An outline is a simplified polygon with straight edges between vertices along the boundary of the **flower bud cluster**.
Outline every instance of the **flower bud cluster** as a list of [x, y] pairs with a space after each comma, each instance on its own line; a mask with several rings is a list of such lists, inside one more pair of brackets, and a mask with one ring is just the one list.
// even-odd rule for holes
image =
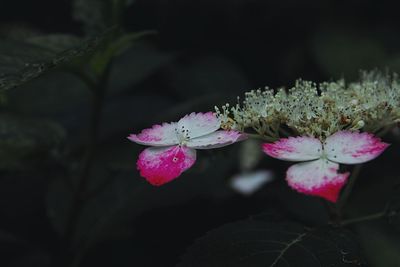
[[232, 107], [228, 104], [216, 109], [217, 114], [224, 128], [242, 131], [251, 128], [260, 135], [265, 137], [278, 138], [282, 132], [291, 131], [290, 135], [308, 135], [323, 139], [340, 130], [362, 130], [374, 133], [386, 127], [393, 125], [400, 121], [400, 82], [396, 74], [390, 75], [375, 71], [362, 72], [358, 81], [346, 84], [345, 80], [339, 80], [335, 82], [325, 82], [318, 84], [309, 81], [297, 80], [294, 86], [288, 89], [282, 88], [274, 90], [268, 88], [255, 90], [246, 93], [243, 102]]

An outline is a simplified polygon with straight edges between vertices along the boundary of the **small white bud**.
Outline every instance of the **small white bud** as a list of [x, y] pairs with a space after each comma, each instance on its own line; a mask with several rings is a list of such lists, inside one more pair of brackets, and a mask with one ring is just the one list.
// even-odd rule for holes
[[364, 127], [365, 126], [365, 122], [362, 120], [361, 120], [357, 122], [357, 126], [360, 128]]
[[352, 101], [351, 99], [351, 104], [353, 105], [357, 105], [358, 104], [358, 100], [357, 99], [353, 99]]

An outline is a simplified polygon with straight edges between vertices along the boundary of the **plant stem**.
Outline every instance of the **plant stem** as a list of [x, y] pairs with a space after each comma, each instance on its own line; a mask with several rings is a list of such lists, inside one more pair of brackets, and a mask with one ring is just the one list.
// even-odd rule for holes
[[338, 209], [337, 205], [335, 205], [328, 201], [324, 199], [321, 199], [323, 205], [327, 211], [329, 216], [329, 220], [333, 223], [331, 224], [339, 224], [341, 220], [341, 215]]
[[377, 136], [382, 137], [385, 135], [396, 126], [396, 124], [393, 124], [389, 125], [383, 128], [378, 132], [376, 134]]
[[245, 133], [248, 137], [256, 139], [260, 139], [268, 142], [273, 142], [277, 140], [271, 137], [264, 136], [257, 134]]
[[88, 135], [88, 141], [83, 159], [82, 161], [80, 173], [78, 179], [78, 183], [75, 191], [66, 225], [65, 232], [64, 234], [69, 248], [72, 246], [76, 233], [80, 216], [84, 207], [86, 201], [85, 196], [90, 175], [90, 171], [94, 161], [95, 153], [103, 107], [105, 91], [108, 83], [110, 64], [95, 84], [97, 88], [93, 88], [93, 101], [91, 114], [91, 118]]
[[83, 194], [86, 190], [86, 188], [91, 167], [93, 163], [95, 146], [97, 140], [97, 136], [99, 121], [100, 116], [102, 107], [101, 100], [99, 95], [94, 96], [92, 116], [89, 132], [90, 132], [88, 144], [82, 161], [82, 165], [78, 180], [78, 184], [76, 188], [69, 218], [67, 224], [66, 228], [65, 235], [68, 240], [72, 240], [76, 229], [76, 222], [82, 207], [83, 198]]
[[352, 191], [356, 181], [360, 173], [362, 165], [360, 164], [358, 165], [357, 165], [353, 168], [352, 173], [349, 179], [349, 181], [343, 192], [339, 201], [338, 206], [339, 211], [341, 211], [347, 202], [350, 195]]
[[281, 127], [279, 127], [279, 131], [285, 138], [287, 137], [294, 136], [291, 134], [287, 131]]
[[382, 218], [385, 216], [386, 216], [386, 210], [384, 211], [372, 214], [369, 215], [356, 218], [345, 220], [340, 223], [339, 226], [345, 226], [356, 223], [362, 222], [369, 221]]

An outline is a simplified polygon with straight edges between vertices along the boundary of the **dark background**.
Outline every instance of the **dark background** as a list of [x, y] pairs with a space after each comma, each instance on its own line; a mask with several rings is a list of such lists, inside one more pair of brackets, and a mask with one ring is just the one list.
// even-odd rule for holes
[[[160, 122], [177, 120], [188, 112], [213, 110], [214, 106], [234, 101], [246, 91], [261, 87], [290, 87], [298, 77], [317, 82], [341, 78], [352, 81], [357, 78], [360, 69], [387, 68], [394, 71], [400, 71], [400, 39], [398, 10], [392, 1], [280, 1], [246, 0], [196, 1], [138, 0], [125, 11], [124, 27], [129, 31], [156, 30], [157, 34], [144, 38], [116, 58], [107, 90], [96, 155], [90, 177], [89, 187], [94, 193], [88, 200], [79, 220], [73, 247], [84, 266], [174, 266], [190, 244], [210, 230], [223, 224], [265, 212], [283, 214], [307, 224], [320, 224], [326, 222], [327, 216], [319, 200], [294, 193], [286, 185], [283, 179], [287, 163], [264, 158], [258, 166], [273, 169], [278, 179], [250, 197], [243, 197], [233, 192], [227, 185], [229, 178], [238, 171], [238, 145], [224, 149], [199, 152], [196, 166], [175, 181], [157, 189], [144, 181], [135, 169], [136, 157], [143, 148], [126, 140], [127, 135]], [[66, 177], [75, 177], [86, 141], [91, 101], [90, 94], [76, 77], [54, 71], [6, 93], [7, 102], [1, 107], [3, 123], [19, 121], [11, 132], [18, 133], [17, 148], [0, 154], [0, 215], [0, 266], [57, 266], [57, 260], [66, 248], [60, 233], [65, 225], [66, 211], [71, 197], [66, 184], [62, 182]], [[67, 33], [83, 36], [82, 24], [72, 19], [72, 1], [0, 1], [0, 26], [2, 35]], [[349, 215], [361, 215], [381, 210], [390, 197], [397, 178], [395, 164], [399, 158], [394, 145], [382, 157], [367, 165], [363, 171], [350, 205]], [[354, 228], [371, 266], [400, 266], [399, 239], [387, 223], [365, 224]], [[37, 125], [36, 119], [52, 121], [51, 129], [38, 126], [30, 131], [26, 125]], [[397, 137], [391, 134], [387, 140], [395, 143]], [[26, 156], [24, 144], [32, 150]]]

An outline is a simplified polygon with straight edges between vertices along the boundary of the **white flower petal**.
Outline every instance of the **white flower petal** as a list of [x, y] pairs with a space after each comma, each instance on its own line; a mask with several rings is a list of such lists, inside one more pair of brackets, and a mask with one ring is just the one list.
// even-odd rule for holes
[[202, 113], [196, 113], [192, 113], [187, 115], [178, 121], [178, 126], [177, 128], [179, 133], [186, 137], [190, 139], [209, 134], [219, 129], [220, 127], [220, 122], [216, 116], [212, 112]]
[[263, 151], [268, 155], [275, 158], [283, 160], [292, 161], [304, 161], [317, 159], [321, 157], [322, 153], [322, 145], [319, 139], [305, 136], [299, 136], [301, 137], [296, 137], [282, 138], [277, 141], [273, 143], [267, 143], [263, 144]]
[[187, 146], [191, 148], [198, 149], [208, 149], [221, 147], [229, 145], [237, 141], [244, 140], [245, 136], [238, 132], [234, 131], [226, 131], [220, 130], [222, 131], [217, 131], [209, 134], [192, 139], [187, 140]]
[[176, 131], [178, 123], [174, 122], [172, 123], [165, 123], [161, 125], [155, 125], [151, 128], [146, 129], [142, 130], [142, 132], [138, 134], [132, 134], [128, 136], [128, 139], [136, 143], [145, 145], [156, 146], [162, 146], [175, 145], [179, 143]]
[[380, 155], [389, 145], [389, 144], [383, 142], [372, 134], [368, 133], [362, 133], [346, 131], [340, 131], [328, 137], [324, 143], [324, 149], [326, 154], [329, 159], [335, 162], [347, 164], [353, 164], [362, 163], [373, 159]]
[[346, 182], [349, 175], [349, 173], [338, 173], [339, 164], [331, 162], [325, 159], [320, 159], [314, 161], [295, 164], [288, 169], [286, 179], [290, 187], [301, 193], [309, 195], [318, 196], [332, 202], [336, 202], [338, 198], [341, 189]]
[[261, 144], [261, 140], [255, 139], [248, 139], [240, 144], [238, 156], [239, 156], [239, 166], [241, 171], [249, 171], [255, 168], [257, 165], [262, 159], [264, 155], [262, 150], [260, 148]]
[[274, 177], [272, 172], [268, 170], [258, 170], [258, 171], [242, 173], [234, 176], [230, 181], [230, 185], [232, 189], [241, 194], [246, 195], [250, 195], [254, 193], [267, 183], [273, 181]]

